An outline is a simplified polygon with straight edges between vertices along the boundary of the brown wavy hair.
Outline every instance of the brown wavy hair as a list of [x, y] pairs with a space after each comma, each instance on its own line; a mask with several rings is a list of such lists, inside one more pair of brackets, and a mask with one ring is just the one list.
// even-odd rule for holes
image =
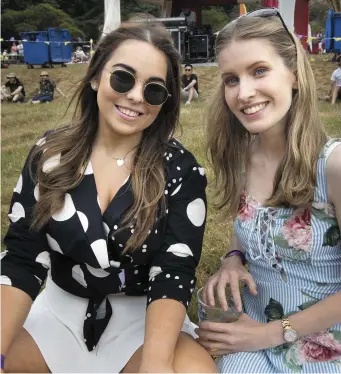
[[[318, 155], [326, 141], [327, 137], [318, 112], [315, 79], [306, 54], [299, 40], [293, 35], [294, 43], [277, 17], [264, 18], [244, 16], [228, 24], [219, 34], [216, 41], [216, 56], [233, 41], [259, 39], [266, 40], [282, 58], [285, 64], [297, 77], [298, 90], [293, 90], [292, 104], [289, 113], [285, 131], [286, 141], [286, 150], [285, 155], [279, 165], [275, 176], [272, 195], [265, 204], [269, 206], [301, 206], [313, 201], [316, 182], [316, 170]], [[237, 213], [243, 186], [243, 176], [251, 144], [257, 135], [250, 134], [233, 114], [227, 105], [225, 99], [225, 88], [221, 79], [216, 90], [212, 97], [207, 117], [208, 141], [207, 151], [215, 172], [216, 207], [222, 211], [227, 218], [234, 218]]]
[[[36, 180], [39, 184], [40, 199], [35, 205], [32, 223], [32, 228], [39, 230], [47, 223], [52, 215], [63, 207], [66, 192], [78, 186], [82, 181], [85, 168], [89, 161], [92, 150], [92, 145], [98, 128], [99, 110], [97, 103], [97, 94], [91, 87], [91, 81], [100, 75], [104, 66], [110, 58], [113, 52], [126, 40], [135, 40], [149, 43], [165, 54], [167, 61], [167, 71], [166, 86], [171, 95], [163, 105], [156, 119], [144, 132], [133, 162], [133, 168], [131, 181], [134, 200], [133, 204], [125, 216], [122, 229], [134, 224], [135, 229], [133, 234], [128, 241], [125, 251], [137, 249], [143, 244], [156, 220], [160, 208], [164, 210], [164, 198], [165, 176], [163, 157], [168, 141], [176, 130], [179, 124], [180, 96], [180, 57], [173, 44], [173, 39], [164, 27], [148, 22], [131, 22], [123, 24], [117, 29], [102, 38], [91, 60], [85, 76], [82, 80], [72, 100], [76, 100], [76, 107], [71, 125], [52, 131], [46, 138], [46, 143], [36, 148], [33, 152], [31, 160], [38, 159], [36, 175]], [[60, 164], [45, 174], [42, 169], [45, 161], [61, 153]]]

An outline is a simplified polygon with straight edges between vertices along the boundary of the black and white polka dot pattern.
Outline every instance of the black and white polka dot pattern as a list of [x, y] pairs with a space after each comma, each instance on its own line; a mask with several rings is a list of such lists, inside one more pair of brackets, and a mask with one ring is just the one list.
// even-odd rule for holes
[[[187, 309], [195, 284], [195, 269], [199, 262], [206, 219], [205, 173], [191, 153], [184, 149], [176, 140], [172, 139], [165, 147], [164, 162], [166, 174], [165, 197], [167, 203], [165, 215], [159, 216], [143, 246], [131, 253], [123, 254], [126, 243], [134, 231], [134, 224], [126, 230], [119, 231], [124, 215], [133, 203], [133, 196], [129, 177], [123, 185], [102, 215], [98, 201], [98, 196], [91, 163], [85, 168], [83, 181], [74, 189], [66, 193], [64, 207], [54, 214], [44, 229], [39, 232], [30, 231], [30, 226], [33, 207], [39, 199], [39, 188], [37, 183], [31, 179], [27, 161], [15, 187], [9, 213], [10, 225], [5, 240], [7, 250], [2, 257], [2, 270], [1, 283], [21, 289], [35, 299], [47, 275], [49, 269], [53, 281], [64, 290], [89, 300], [83, 331], [89, 351], [93, 350], [106, 327], [111, 316], [111, 307], [106, 295], [123, 292], [127, 295], [147, 295], [147, 306], [155, 300], [168, 298], [180, 301]], [[60, 163], [61, 156], [57, 155], [50, 158], [43, 166], [43, 171], [47, 173]], [[31, 170], [35, 173], [36, 162]], [[46, 140], [42, 139], [37, 144], [41, 144]], [[102, 318], [95, 318], [100, 314]]]

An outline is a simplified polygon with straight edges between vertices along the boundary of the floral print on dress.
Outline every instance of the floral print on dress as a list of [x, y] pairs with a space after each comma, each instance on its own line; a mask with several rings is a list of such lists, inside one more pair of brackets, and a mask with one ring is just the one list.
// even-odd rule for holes
[[283, 258], [293, 261], [302, 260], [309, 260], [309, 254], [312, 249], [312, 238], [311, 215], [311, 211], [310, 207], [305, 207], [294, 210], [292, 215], [282, 215], [281, 218], [286, 218], [284, 224], [281, 228], [279, 234], [275, 236], [274, 241], [276, 245], [285, 250], [281, 254]]
[[335, 215], [335, 209], [331, 204], [318, 202], [313, 202], [310, 206], [294, 210], [293, 214], [289, 216], [282, 215], [281, 218], [286, 218], [284, 224], [280, 230], [280, 232], [274, 239], [275, 244], [281, 248], [286, 249], [291, 249], [291, 253], [287, 252], [284, 254], [284, 258], [295, 260], [302, 260], [307, 259], [303, 252], [307, 254], [312, 251], [312, 239], [313, 235], [312, 231], [311, 222], [312, 216], [318, 220], [323, 221], [329, 225], [328, 229], [324, 233], [322, 246], [328, 246], [335, 247], [341, 239], [341, 233]]
[[[337, 332], [331, 333], [327, 331], [322, 331], [301, 339], [297, 342], [296, 346], [298, 350], [298, 359], [301, 364], [305, 362], [322, 362], [340, 360], [341, 356], [341, 341], [336, 340], [334, 334]], [[341, 334], [338, 331], [337, 334]]]
[[312, 211], [314, 216], [318, 219], [322, 221], [327, 222], [330, 226], [324, 234], [322, 246], [329, 246], [333, 247], [337, 245], [340, 240], [341, 242], [341, 234], [339, 226], [336, 219], [336, 214], [335, 209], [332, 205], [327, 203], [313, 202], [312, 205]]
[[249, 221], [255, 218], [257, 209], [259, 207], [259, 203], [251, 196], [246, 193], [246, 191], [243, 191], [241, 195], [237, 218], [240, 221]]
[[311, 211], [307, 208], [303, 209], [297, 209], [294, 213], [285, 223], [281, 230], [284, 239], [288, 244], [291, 247], [298, 251], [311, 252], [312, 241], [311, 218]]
[[[283, 355], [284, 363], [288, 368], [295, 372], [300, 372], [305, 363], [332, 362], [338, 365], [341, 365], [341, 331], [326, 330], [314, 334], [308, 335], [299, 339], [293, 343], [286, 343], [270, 350], [276, 355]], [[281, 303], [271, 298], [264, 311], [268, 322], [280, 320], [284, 317], [287, 317], [297, 312], [293, 311], [288, 313], [284, 313], [284, 309]], [[304, 310], [320, 301], [320, 300], [302, 291], [302, 294], [311, 299], [297, 307], [300, 311]]]

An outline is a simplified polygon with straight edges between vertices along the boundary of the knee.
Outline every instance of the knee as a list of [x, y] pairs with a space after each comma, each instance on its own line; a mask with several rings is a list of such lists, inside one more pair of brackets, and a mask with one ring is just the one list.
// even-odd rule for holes
[[179, 337], [176, 348], [175, 352], [174, 363], [174, 368], [175, 372], [180, 373], [217, 373], [217, 369], [215, 364], [213, 360], [206, 350], [201, 346], [191, 337], [187, 334], [182, 332]]

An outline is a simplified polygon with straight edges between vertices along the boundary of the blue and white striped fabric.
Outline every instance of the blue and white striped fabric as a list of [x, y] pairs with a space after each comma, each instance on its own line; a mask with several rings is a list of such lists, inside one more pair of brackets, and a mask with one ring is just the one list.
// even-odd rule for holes
[[[251, 318], [264, 323], [304, 310], [313, 304], [341, 290], [341, 250], [340, 229], [335, 216], [335, 211], [332, 205], [328, 204], [326, 176], [326, 161], [331, 152], [341, 143], [341, 139], [331, 139], [327, 143], [320, 155], [317, 165], [317, 182], [314, 201], [311, 205], [297, 209], [264, 207], [251, 196], [243, 193], [238, 216], [234, 223], [235, 232], [245, 251], [251, 273], [257, 285], [258, 295], [253, 297], [245, 286], [242, 290], [242, 295], [244, 310]], [[341, 323], [325, 331], [300, 339], [296, 343], [256, 352], [244, 352], [223, 356], [218, 363], [218, 371], [224, 373], [341, 373]]]

